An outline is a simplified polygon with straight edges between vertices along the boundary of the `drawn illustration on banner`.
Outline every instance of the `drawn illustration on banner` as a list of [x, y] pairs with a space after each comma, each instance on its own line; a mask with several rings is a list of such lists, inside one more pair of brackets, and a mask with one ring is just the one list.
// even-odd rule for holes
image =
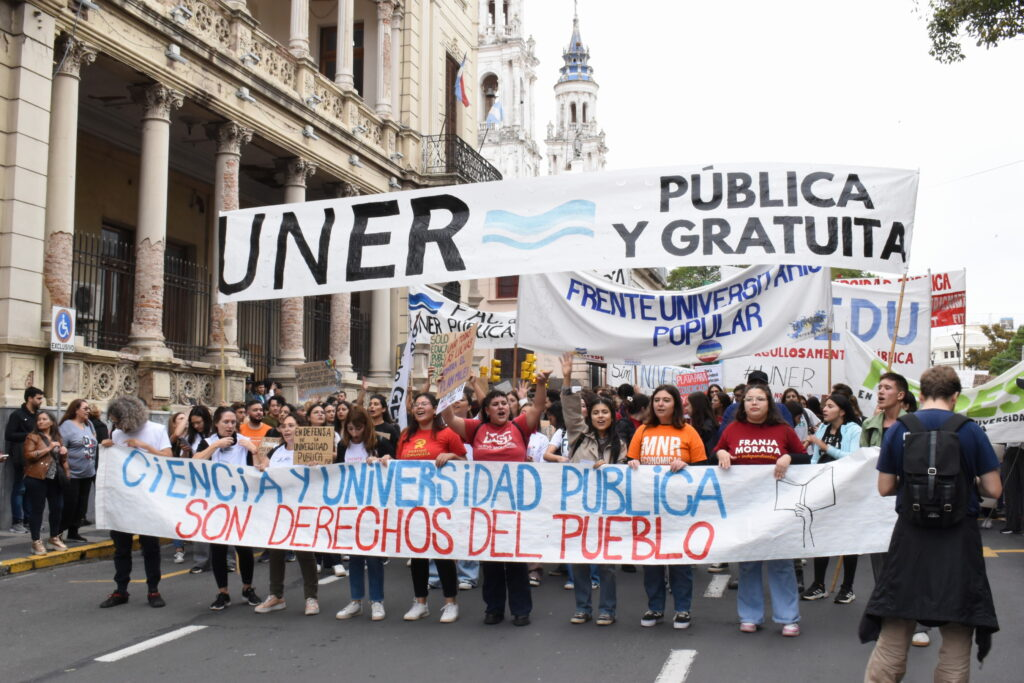
[[813, 525], [815, 512], [836, 506], [836, 495], [833, 470], [831, 466], [815, 474], [802, 484], [787, 477], [776, 482], [776, 492], [775, 511], [791, 511], [802, 520], [803, 537], [803, 548], [814, 547]]
[[[492, 210], [487, 212], [483, 227], [483, 243], [498, 243], [522, 250], [534, 250], [548, 245], [564, 237], [578, 235], [594, 238], [596, 203], [585, 200], [571, 200], [544, 213], [533, 216], [522, 216], [506, 210]], [[511, 237], [500, 232], [511, 233]]]

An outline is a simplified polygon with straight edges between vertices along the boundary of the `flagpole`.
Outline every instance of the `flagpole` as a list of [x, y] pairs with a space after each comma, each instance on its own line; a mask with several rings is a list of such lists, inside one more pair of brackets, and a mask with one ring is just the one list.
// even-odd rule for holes
[[894, 331], [887, 360], [887, 372], [891, 371], [894, 357], [896, 344], [900, 329], [903, 306], [906, 284], [908, 277], [906, 272], [902, 277], [896, 315]]

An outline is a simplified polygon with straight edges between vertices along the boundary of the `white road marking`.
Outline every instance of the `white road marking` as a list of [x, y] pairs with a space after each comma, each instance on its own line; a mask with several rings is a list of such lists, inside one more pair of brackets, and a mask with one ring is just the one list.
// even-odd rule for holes
[[672, 650], [654, 683], [685, 683], [696, 655], [698, 654], [696, 650]]
[[718, 574], [711, 577], [711, 579], [703, 595], [706, 598], [721, 598], [726, 590], [730, 576], [729, 574]]
[[334, 576], [329, 576], [318, 580], [318, 585], [327, 585], [340, 580], [340, 577]]
[[137, 644], [96, 658], [96, 661], [111, 663], [125, 658], [172, 641], [201, 630], [207, 628], [207, 626], [201, 625], [192, 625], [183, 627], [162, 635], [147, 640]]

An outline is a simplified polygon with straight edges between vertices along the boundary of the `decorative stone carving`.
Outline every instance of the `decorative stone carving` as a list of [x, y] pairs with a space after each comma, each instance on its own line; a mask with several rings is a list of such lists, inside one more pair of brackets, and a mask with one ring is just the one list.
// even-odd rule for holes
[[169, 121], [171, 111], [179, 108], [183, 105], [184, 97], [183, 93], [159, 83], [148, 85], [129, 86], [129, 91], [134, 102], [144, 107], [144, 119], [150, 119], [154, 118]]
[[207, 124], [206, 129], [209, 139], [217, 141], [217, 153], [240, 154], [241, 146], [250, 142], [254, 131], [231, 121]]
[[58, 64], [56, 72], [57, 74], [80, 78], [81, 67], [91, 65], [97, 57], [97, 52], [78, 39], [63, 35], [57, 42], [55, 52], [55, 58]]

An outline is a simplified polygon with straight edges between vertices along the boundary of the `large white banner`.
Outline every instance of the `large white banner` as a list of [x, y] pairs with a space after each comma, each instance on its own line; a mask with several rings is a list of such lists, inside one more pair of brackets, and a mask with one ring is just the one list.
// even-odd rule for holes
[[[1024, 377], [1024, 361], [1001, 375], [978, 387], [964, 387], [956, 405], [956, 410], [968, 416], [980, 425], [993, 443], [1006, 443], [1024, 441], [1024, 390], [1017, 386], [1016, 379]], [[843, 381], [850, 385], [856, 393], [863, 412], [867, 415], [873, 414], [873, 409], [877, 401], [876, 392], [881, 375], [887, 371], [886, 363], [867, 346], [856, 339], [848, 348], [841, 370]], [[916, 397], [920, 395], [919, 375], [904, 375]]]
[[[930, 278], [932, 295], [931, 306], [931, 327], [935, 328], [954, 325], [964, 325], [966, 320], [966, 269], [935, 273], [929, 275], [911, 276], [911, 280]], [[873, 277], [857, 279], [840, 279], [835, 282], [859, 285], [898, 284], [899, 280], [892, 278]]]
[[528, 178], [244, 209], [219, 214], [219, 302], [315, 295], [511, 275], [579, 270], [761, 263], [852, 267], [877, 272], [904, 273], [911, 246], [918, 179], [917, 171], [818, 164], [718, 164], [712, 167], [687, 166]]
[[821, 395], [829, 393], [828, 374], [828, 361], [830, 353], [833, 361], [833, 384], [839, 381], [840, 366], [853, 340], [862, 340], [883, 358], [888, 358], [894, 333], [897, 340], [893, 361], [894, 371], [910, 376], [919, 376], [930, 364], [931, 288], [927, 278], [907, 281], [898, 331], [895, 335], [899, 290], [899, 284], [857, 285], [832, 282], [832, 298], [834, 322], [833, 342], [830, 352], [827, 332], [801, 342], [777, 346], [749, 356], [724, 361], [726, 386], [744, 383], [750, 371], [757, 369], [768, 373], [770, 385], [778, 396], [788, 387], [793, 387], [804, 395]]
[[448, 299], [432, 289], [419, 286], [409, 286], [408, 308], [410, 316], [418, 315], [413, 332], [421, 335], [425, 338], [435, 334], [469, 330], [473, 325], [477, 325], [475, 347], [483, 349], [510, 348], [515, 347], [516, 327], [516, 315], [512, 314], [482, 311]]
[[601, 356], [608, 360], [671, 364], [705, 362], [749, 354], [789, 340], [810, 339], [826, 330], [830, 306], [827, 268], [800, 266], [755, 266], [717, 284], [686, 291], [654, 291], [624, 287], [586, 273], [556, 273], [526, 276], [520, 279], [519, 304], [519, 346], [555, 353], [575, 349], [581, 353]]
[[614, 387], [624, 383], [636, 386], [645, 393], [649, 394], [660, 385], [667, 384], [675, 386], [684, 394], [696, 391], [706, 391], [712, 383], [718, 383], [717, 366], [711, 365], [693, 369], [684, 367], [665, 365], [637, 364], [630, 365], [608, 363], [607, 369], [606, 383]]
[[736, 466], [727, 471], [707, 466], [692, 466], [675, 473], [655, 465], [634, 471], [624, 465], [594, 468], [548, 463], [451, 463], [439, 469], [430, 461], [394, 461], [389, 466], [357, 464], [258, 470], [192, 459], [165, 458], [122, 448], [107, 448], [100, 457], [96, 506], [98, 527], [157, 536], [245, 546], [403, 557], [417, 556], [534, 562], [617, 563], [725, 562], [870, 553], [886, 550], [895, 517], [892, 500], [877, 496], [876, 449], [865, 449], [831, 464], [790, 467], [784, 480], [775, 481], [772, 466]]

